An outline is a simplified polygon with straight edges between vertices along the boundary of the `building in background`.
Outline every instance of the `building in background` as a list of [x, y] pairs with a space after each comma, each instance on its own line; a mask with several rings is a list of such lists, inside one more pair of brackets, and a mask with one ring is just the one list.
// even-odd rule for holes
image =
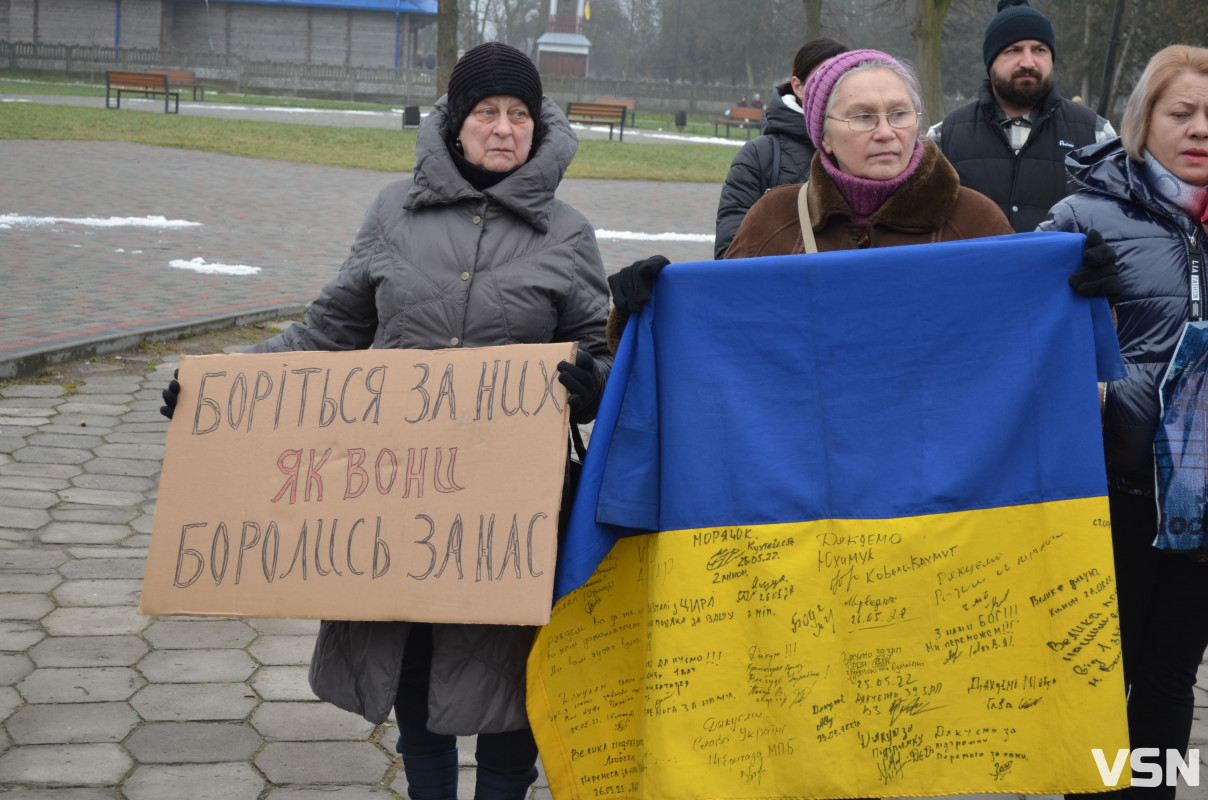
[[435, 50], [436, 0], [155, 0], [0, 0], [0, 41], [220, 52], [258, 61], [294, 62], [356, 66], [417, 67], [426, 50]]
[[588, 0], [550, 0], [550, 9], [546, 31], [537, 40], [538, 66], [541, 74], [579, 77], [586, 77], [591, 43], [583, 33], [585, 19], [589, 13]]

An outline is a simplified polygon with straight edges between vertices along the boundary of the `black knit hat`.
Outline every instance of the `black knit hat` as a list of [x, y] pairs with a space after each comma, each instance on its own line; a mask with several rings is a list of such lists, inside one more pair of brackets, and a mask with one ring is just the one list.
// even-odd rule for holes
[[[526, 55], [514, 47], [498, 42], [487, 42], [468, 50], [455, 64], [450, 75], [447, 93], [448, 98], [449, 136], [455, 140], [469, 114], [477, 103], [486, 97], [498, 95], [514, 96], [524, 102], [539, 129], [543, 90], [540, 75], [535, 65]], [[534, 136], [534, 146], [539, 138], [537, 130]]]
[[1053, 27], [1049, 20], [1039, 12], [1031, 8], [1026, 0], [998, 0], [998, 12], [992, 19], [985, 30], [983, 48], [983, 56], [987, 72], [999, 54], [1013, 43], [1024, 40], [1036, 40], [1048, 45], [1055, 58], [1055, 36]]

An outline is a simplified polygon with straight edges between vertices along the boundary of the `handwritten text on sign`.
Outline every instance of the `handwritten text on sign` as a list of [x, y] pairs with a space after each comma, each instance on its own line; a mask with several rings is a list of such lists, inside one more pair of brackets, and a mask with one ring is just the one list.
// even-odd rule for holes
[[539, 635], [529, 665], [529, 710], [552, 789], [558, 798], [695, 798], [878, 797], [1003, 792], [1038, 794], [1103, 790], [1092, 748], [1112, 753], [1127, 744], [1114, 578], [1105, 498], [894, 520], [838, 520], [669, 532], [621, 540], [585, 585], [562, 600]]
[[540, 624], [548, 619], [567, 438], [566, 391], [556, 378], [556, 363], [573, 355], [572, 343], [436, 351], [388, 350], [184, 357], [180, 369], [181, 396], [169, 433], [140, 612], [146, 614], [442, 621]]

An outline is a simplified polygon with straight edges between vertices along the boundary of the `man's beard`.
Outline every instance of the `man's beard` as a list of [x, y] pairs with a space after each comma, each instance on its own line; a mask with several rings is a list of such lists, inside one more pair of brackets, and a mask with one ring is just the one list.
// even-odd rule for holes
[[[1043, 77], [1037, 72], [1033, 70], [1017, 70], [1014, 74], [1005, 80], [996, 75], [991, 75], [992, 86], [996, 95], [1002, 100], [1014, 106], [1033, 108], [1052, 88], [1052, 79], [1051, 75]], [[1032, 86], [1021, 86], [1014, 83], [1014, 79], [1025, 76], [1031, 75], [1036, 81]]]

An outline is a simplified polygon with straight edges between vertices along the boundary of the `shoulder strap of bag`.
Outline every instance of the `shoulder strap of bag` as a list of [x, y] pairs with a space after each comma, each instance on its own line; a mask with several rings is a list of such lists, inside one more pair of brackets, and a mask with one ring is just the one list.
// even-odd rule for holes
[[584, 459], [586, 455], [586, 447], [582, 438], [578, 425], [572, 422], [570, 425], [570, 432], [574, 450], [580, 461]]
[[771, 178], [771, 182], [765, 192], [778, 185], [780, 171], [781, 151], [781, 146], [779, 136], [773, 135], [771, 136], [773, 151], [772, 169], [770, 174]]
[[808, 187], [808, 181], [801, 185], [798, 196], [798, 207], [800, 223], [806, 253], [814, 253], [818, 252], [809, 212]]

